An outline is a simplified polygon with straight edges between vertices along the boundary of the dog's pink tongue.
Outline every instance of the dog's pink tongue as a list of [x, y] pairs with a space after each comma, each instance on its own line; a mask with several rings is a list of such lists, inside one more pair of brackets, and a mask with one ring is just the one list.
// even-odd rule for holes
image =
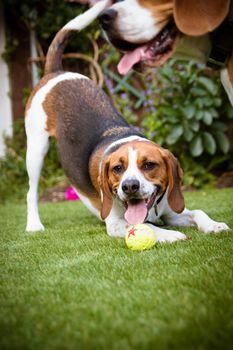
[[145, 201], [141, 200], [143, 201], [138, 202], [134, 204], [133, 202], [133, 204], [129, 202], [128, 205], [127, 209], [124, 215], [125, 218], [128, 223], [132, 225], [134, 224], [138, 224], [143, 223], [146, 218], [147, 214], [147, 207]]
[[[125, 54], [124, 55], [121, 59], [117, 67], [118, 68], [118, 72], [122, 75], [126, 75], [129, 71], [134, 65], [142, 60], [151, 58], [151, 54], [149, 50], [145, 50], [147, 49], [147, 45], [143, 45]], [[143, 53], [143, 57], [142, 55]]]
[[124, 55], [121, 59], [117, 67], [118, 68], [118, 72], [122, 75], [126, 75], [133, 66], [134, 64], [138, 63], [141, 59], [141, 49], [140, 47], [138, 48], [125, 54]]

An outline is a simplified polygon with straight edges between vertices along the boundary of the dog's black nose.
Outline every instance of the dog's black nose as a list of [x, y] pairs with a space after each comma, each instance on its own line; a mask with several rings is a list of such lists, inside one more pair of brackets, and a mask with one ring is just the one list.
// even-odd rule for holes
[[103, 28], [103, 29], [107, 29], [111, 24], [114, 19], [115, 19], [117, 15], [117, 11], [116, 11], [112, 9], [107, 9], [103, 11], [98, 18]]
[[122, 189], [124, 193], [129, 195], [134, 194], [139, 190], [140, 186], [140, 184], [138, 180], [134, 179], [129, 179], [131, 180], [127, 180], [123, 181], [122, 185]]

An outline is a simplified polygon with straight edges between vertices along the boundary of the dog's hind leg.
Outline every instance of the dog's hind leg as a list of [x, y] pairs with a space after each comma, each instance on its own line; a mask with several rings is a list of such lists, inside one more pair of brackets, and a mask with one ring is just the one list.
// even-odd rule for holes
[[197, 226], [198, 230], [201, 231], [205, 233], [215, 233], [227, 230], [229, 230], [229, 229], [228, 225], [222, 222], [218, 222], [211, 219], [204, 211], [200, 210], [189, 210], [185, 208], [183, 212], [178, 214], [179, 213], [170, 213], [170, 215], [164, 216], [163, 219], [166, 224], [176, 226], [181, 226], [185, 227]]
[[[42, 127], [41, 123], [39, 123], [29, 114], [26, 118], [27, 147], [26, 162], [27, 170], [29, 178], [29, 190], [27, 194], [27, 222], [26, 231], [39, 231], [44, 230], [44, 226], [42, 224], [40, 220], [38, 208], [38, 188], [40, 175], [43, 164], [44, 158], [48, 150], [49, 146], [49, 133]], [[34, 124], [33, 120], [36, 121]]]

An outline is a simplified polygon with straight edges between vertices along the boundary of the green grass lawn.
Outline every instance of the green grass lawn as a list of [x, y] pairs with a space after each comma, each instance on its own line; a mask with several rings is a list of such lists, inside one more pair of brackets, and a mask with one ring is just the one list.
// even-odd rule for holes
[[[142, 252], [134, 252], [127, 249], [123, 239], [114, 239], [107, 236], [104, 225], [100, 223], [79, 203], [64, 202], [57, 204], [48, 203], [40, 205], [42, 220], [47, 229], [44, 233], [29, 235], [24, 232], [26, 217], [26, 206], [22, 204], [10, 203], [0, 206], [1, 254], [1, 300], [0, 327], [1, 331], [0, 349], [42, 350], [51, 349], [98, 349], [136, 349], [140, 350], [149, 349], [212, 349], [233, 349], [233, 232], [214, 234], [202, 234], [195, 229], [185, 228], [180, 230], [192, 239], [172, 244], [162, 244], [151, 250]], [[194, 192], [185, 194], [187, 208], [202, 208], [215, 220], [224, 221], [233, 228], [233, 189]]]

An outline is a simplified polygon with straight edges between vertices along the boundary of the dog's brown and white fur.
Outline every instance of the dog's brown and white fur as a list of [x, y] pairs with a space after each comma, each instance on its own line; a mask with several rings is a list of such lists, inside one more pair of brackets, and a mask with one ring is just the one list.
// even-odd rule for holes
[[[125, 74], [133, 67], [157, 67], [165, 63], [171, 56], [183, 59], [194, 59], [201, 62], [206, 62], [208, 56], [211, 48], [211, 44], [209, 34], [217, 28], [223, 21], [229, 10], [230, 0], [186, 0], [125, 0], [121, 1], [112, 1], [112, 5], [101, 14], [99, 18], [108, 39], [113, 45], [125, 54], [118, 65], [119, 73]], [[233, 106], [233, 53], [227, 65], [227, 67], [220, 70], [221, 81]], [[174, 20], [174, 26], [168, 24]]]
[[149, 222], [156, 232], [158, 242], [171, 242], [187, 238], [184, 234], [178, 231], [164, 229], [151, 224], [161, 219], [168, 225], [187, 226], [196, 225], [201, 232], [217, 232], [228, 229], [227, 224], [214, 221], [201, 210], [191, 210], [184, 209], [184, 202], [181, 190], [181, 182], [182, 172], [176, 158], [168, 151], [148, 140], [124, 120], [115, 109], [106, 94], [92, 81], [85, 76], [77, 73], [66, 72], [62, 71], [61, 57], [66, 43], [73, 32], [81, 29], [91, 22], [108, 2], [104, 0], [82, 15], [67, 24], [57, 35], [51, 45], [46, 59], [45, 75], [39, 83], [29, 99], [26, 109], [27, 157], [26, 159], [29, 178], [29, 189], [27, 197], [28, 210], [26, 231], [39, 231], [44, 229], [39, 217], [38, 206], [38, 183], [44, 157], [48, 149], [50, 136], [56, 136], [62, 164], [65, 172], [75, 187], [81, 199], [90, 211], [106, 223], [107, 233], [111, 236], [123, 237], [129, 223]]

